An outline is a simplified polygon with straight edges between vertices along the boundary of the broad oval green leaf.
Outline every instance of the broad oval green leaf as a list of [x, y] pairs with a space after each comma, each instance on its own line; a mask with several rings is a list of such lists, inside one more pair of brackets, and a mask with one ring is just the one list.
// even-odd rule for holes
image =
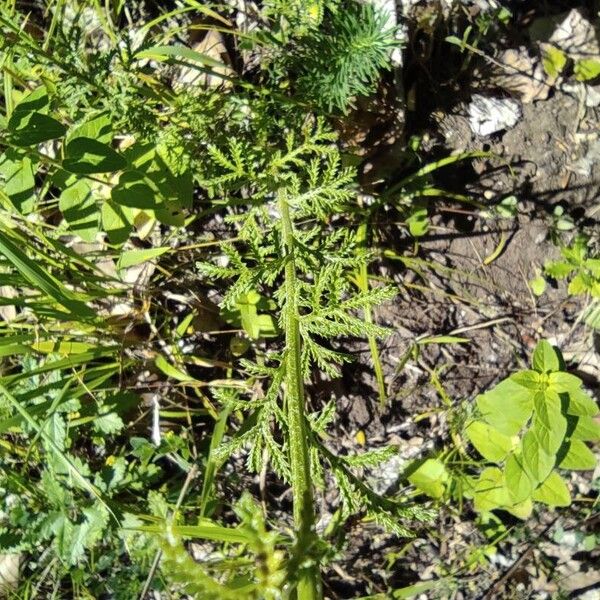
[[415, 470], [408, 476], [408, 480], [418, 489], [427, 495], [433, 498], [438, 499], [444, 495], [445, 487], [449, 477], [445, 466], [439, 459], [427, 459]]
[[99, 222], [99, 212], [90, 187], [85, 180], [78, 180], [75, 184], [65, 189], [61, 194], [59, 200], [59, 208], [63, 216], [69, 225], [70, 230], [77, 234], [84, 240], [90, 242], [94, 241], [98, 232]]
[[498, 463], [504, 460], [508, 454], [513, 448], [513, 443], [512, 438], [501, 433], [488, 424], [482, 421], [474, 421], [466, 427], [465, 432], [472, 444], [483, 457], [489, 461]]
[[122, 244], [127, 240], [132, 230], [133, 216], [130, 208], [118, 205], [110, 200], [105, 200], [101, 207], [101, 213], [102, 229], [106, 232], [111, 243], [116, 244]]
[[522, 387], [535, 392], [541, 388], [542, 383], [542, 379], [540, 375], [537, 371], [531, 370], [524, 370], [511, 375], [509, 379], [517, 384]]
[[34, 172], [32, 162], [30, 158], [11, 149], [7, 149], [5, 153], [0, 156], [0, 179], [2, 182], [2, 189], [9, 198], [16, 210], [22, 214], [28, 214], [34, 209], [36, 201]]
[[111, 196], [114, 203], [119, 205], [133, 208], [154, 210], [160, 206], [162, 199], [158, 196], [158, 191], [144, 173], [137, 171], [127, 171], [121, 174], [118, 184], [113, 188]]
[[473, 497], [475, 510], [479, 512], [488, 512], [496, 509], [503, 508], [512, 504], [510, 496], [504, 480], [504, 476], [501, 470], [496, 467], [491, 467], [483, 470], [479, 478], [476, 483]]
[[501, 433], [510, 437], [516, 435], [526, 423], [531, 415], [533, 407], [533, 391], [522, 386], [510, 379], [506, 379], [486, 393], [477, 397], [476, 402], [483, 419]]
[[169, 203], [167, 206], [154, 210], [150, 212], [160, 223], [174, 227], [182, 227], [185, 223], [185, 215], [178, 204]]
[[125, 159], [108, 145], [94, 139], [86, 137], [78, 137], [66, 143], [65, 156], [62, 165], [65, 170], [73, 173], [84, 174], [107, 173], [119, 171], [125, 168], [127, 164]]
[[47, 90], [44, 86], [40, 86], [30, 92], [23, 95], [14, 108], [13, 112], [13, 116], [24, 114], [29, 114], [35, 112], [47, 113], [50, 101]]
[[586, 441], [591, 441], [591, 442], [600, 440], [600, 422], [588, 416], [579, 416], [572, 434], [572, 439]]
[[560, 359], [558, 353], [550, 343], [545, 340], [541, 340], [536, 347], [533, 354], [532, 365], [535, 370], [541, 373], [547, 373], [560, 370]]
[[528, 498], [521, 502], [513, 504], [509, 506], [504, 507], [506, 511], [512, 514], [518, 518], [523, 520], [528, 518], [531, 514], [533, 510], [533, 503], [531, 498]]
[[548, 381], [550, 388], [557, 393], [569, 393], [576, 392], [582, 387], [582, 382], [580, 378], [569, 373], [561, 371], [549, 374]]
[[542, 64], [545, 71], [551, 78], [555, 78], [559, 76], [567, 63], [567, 55], [560, 49], [549, 44], [544, 44], [542, 51]]
[[86, 120], [76, 125], [68, 131], [66, 140], [67, 144], [72, 141], [78, 138], [84, 138], [93, 139], [104, 144], [111, 144], [113, 136], [111, 122], [109, 117], [106, 113], [102, 113]]
[[522, 443], [522, 450], [523, 464], [533, 483], [535, 485], [544, 481], [552, 471], [556, 462], [556, 456], [548, 454], [542, 447], [536, 435], [535, 430], [530, 430], [524, 435]]
[[572, 439], [568, 445], [567, 453], [559, 464], [559, 468], [573, 470], [591, 470], [595, 468], [596, 464], [596, 457], [584, 442], [580, 440]]
[[525, 467], [523, 456], [518, 456], [512, 453], [507, 459], [504, 472], [504, 480], [513, 504], [518, 504], [526, 501], [531, 495], [533, 488], [533, 483]]
[[588, 416], [592, 417], [596, 415], [600, 412], [597, 402], [593, 399], [582, 389], [578, 389], [577, 391], [572, 391], [568, 396], [568, 400], [567, 414], [578, 416]]
[[22, 147], [37, 145], [46, 141], [56, 139], [62, 137], [66, 131], [66, 127], [55, 119], [47, 115], [38, 112], [35, 112], [11, 117], [8, 128], [10, 137], [11, 144]]
[[414, 237], [420, 237], [426, 234], [429, 229], [430, 224], [429, 221], [427, 208], [414, 208], [409, 216], [406, 220], [406, 222], [409, 227], [410, 234]]
[[40, 86], [23, 97], [15, 107], [7, 124], [7, 128], [11, 143], [16, 146], [27, 146], [36, 145], [45, 141], [62, 137], [66, 131], [66, 127], [55, 119], [48, 115], [49, 99], [46, 87]]
[[534, 432], [541, 448], [550, 456], [555, 456], [564, 441], [567, 430], [567, 419], [562, 415], [561, 408], [561, 400], [557, 394], [549, 390], [545, 392], [540, 392], [535, 395], [534, 402], [535, 411], [531, 431]]
[[532, 493], [532, 498], [536, 501], [541, 502], [550, 506], [559, 507], [565, 507], [571, 505], [571, 498], [569, 490], [563, 478], [558, 473], [554, 472]]
[[533, 293], [537, 296], [541, 296], [545, 292], [547, 285], [546, 279], [542, 275], [538, 275], [538, 276], [534, 278], [529, 281], [529, 285]]
[[579, 81], [590, 81], [600, 76], [600, 60], [597, 58], [591, 58], [587, 59], [581, 59], [575, 62], [574, 71], [575, 78]]

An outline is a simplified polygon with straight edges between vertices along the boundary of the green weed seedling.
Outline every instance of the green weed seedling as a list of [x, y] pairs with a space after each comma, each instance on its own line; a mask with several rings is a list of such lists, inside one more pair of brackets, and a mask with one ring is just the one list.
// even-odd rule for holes
[[441, 498], [458, 493], [472, 500], [475, 510], [484, 513], [500, 509], [507, 511], [522, 519], [529, 517], [536, 502], [555, 507], [569, 506], [572, 500], [568, 485], [561, 473], [570, 470], [593, 470], [597, 460], [585, 442], [597, 442], [600, 438], [600, 426], [595, 418], [599, 411], [596, 403], [585, 391], [579, 378], [565, 371], [561, 355], [546, 341], [540, 341], [533, 354], [532, 369], [515, 373], [476, 399], [476, 415], [466, 422], [465, 435], [482, 459], [471, 463], [475, 473], [437, 458], [429, 459], [416, 466], [408, 478], [418, 489], [434, 498]]
[[541, 296], [546, 288], [546, 277], [558, 281], [567, 279], [568, 285], [567, 291], [569, 295], [576, 296], [587, 295], [592, 300], [582, 313], [583, 322], [595, 329], [600, 329], [600, 259], [590, 255], [589, 239], [583, 235], [577, 235], [570, 246], [562, 246], [560, 250], [562, 256], [560, 260], [547, 262], [544, 266], [543, 273], [539, 275], [530, 282], [531, 288], [536, 295]]
[[600, 75], [600, 60], [594, 57], [578, 57], [574, 59], [566, 52], [562, 49], [549, 43], [545, 43], [541, 45], [542, 65], [547, 75], [554, 81], [560, 76], [569, 76], [567, 67], [572, 63], [572, 75], [575, 80], [579, 82], [586, 82], [594, 80]]
[[[281, 53], [273, 66], [274, 72], [293, 72], [297, 97], [310, 103], [319, 110], [328, 113], [332, 111], [346, 113], [357, 96], [367, 96], [375, 91], [381, 69], [389, 68], [389, 54], [398, 44], [395, 27], [389, 25], [389, 16], [375, 9], [368, 3], [349, 2], [342, 5], [337, 2], [324, 0], [320, 5], [329, 7], [326, 20], [322, 20], [322, 10], [315, 8], [313, 13], [305, 8], [297, 12], [304, 14], [304, 18], [300, 17], [296, 32], [302, 34], [290, 43], [283, 43]], [[319, 21], [322, 26], [314, 27]]]
[[573, 295], [589, 294], [595, 298], [600, 298], [600, 259], [589, 256], [588, 240], [586, 236], [578, 235], [570, 246], [561, 247], [562, 260], [549, 262], [544, 265], [544, 272], [547, 276], [557, 280], [569, 279], [568, 294]]

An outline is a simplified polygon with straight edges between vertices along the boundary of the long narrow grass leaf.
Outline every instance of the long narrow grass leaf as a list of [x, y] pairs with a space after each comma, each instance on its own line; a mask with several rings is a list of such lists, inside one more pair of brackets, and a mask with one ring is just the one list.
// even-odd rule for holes
[[119, 522], [116, 516], [103, 499], [101, 495], [100, 490], [84, 477], [69, 457], [58, 445], [55, 441], [45, 430], [29, 412], [8, 390], [5, 386], [0, 383], [0, 392], [6, 399], [9, 403], [22, 417], [29, 425], [33, 429], [37, 432], [52, 449], [55, 454], [57, 455], [67, 468], [68, 471], [73, 477], [89, 494], [103, 505], [113, 517], [117, 523]]
[[83, 302], [75, 298], [73, 293], [66, 289], [58, 280], [48, 273], [34, 261], [32, 260], [19, 248], [2, 232], [0, 232], [0, 251], [31, 285], [45, 293], [68, 310], [73, 312], [75, 316], [88, 319], [95, 316], [95, 312]]

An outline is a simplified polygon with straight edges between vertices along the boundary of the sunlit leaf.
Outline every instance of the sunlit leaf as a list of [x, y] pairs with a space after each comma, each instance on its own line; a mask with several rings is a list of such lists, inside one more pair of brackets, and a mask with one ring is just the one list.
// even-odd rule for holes
[[534, 500], [541, 502], [550, 506], [559, 507], [565, 507], [571, 505], [571, 496], [568, 488], [562, 477], [558, 473], [554, 472], [544, 481], [544, 483], [533, 492], [532, 496]]

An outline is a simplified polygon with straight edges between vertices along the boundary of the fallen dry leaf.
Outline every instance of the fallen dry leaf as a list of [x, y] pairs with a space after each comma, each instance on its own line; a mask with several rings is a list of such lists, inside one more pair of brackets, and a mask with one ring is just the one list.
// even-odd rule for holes
[[548, 96], [554, 82], [547, 77], [541, 62], [538, 58], [529, 56], [527, 48], [521, 47], [517, 49], [510, 49], [503, 52], [496, 58], [497, 62], [502, 64], [502, 67], [497, 67], [495, 73], [492, 77], [492, 81], [501, 88], [514, 94], [518, 94], [523, 103], [530, 103], [536, 100], [545, 100]]

